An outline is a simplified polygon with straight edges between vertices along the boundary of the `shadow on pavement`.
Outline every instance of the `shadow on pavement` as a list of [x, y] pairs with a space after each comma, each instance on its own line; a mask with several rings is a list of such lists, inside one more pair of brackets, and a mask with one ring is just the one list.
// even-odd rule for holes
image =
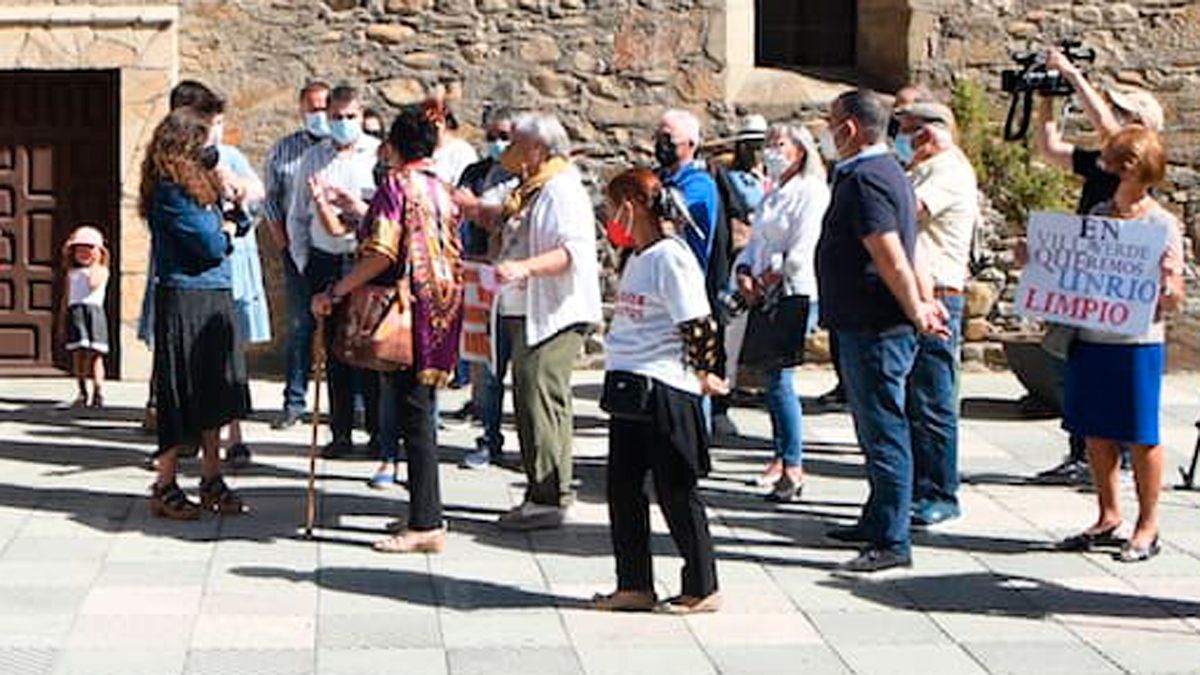
[[847, 591], [858, 597], [891, 607], [897, 607], [897, 596], [908, 598], [922, 611], [1005, 616], [1023, 618], [1042, 618], [1053, 614], [1155, 619], [1176, 617], [1191, 618], [1200, 616], [1200, 603], [1164, 598], [1075, 589], [1041, 579], [984, 572], [973, 573], [901, 578], [880, 581], [840, 577], [819, 581], [820, 585]]
[[252, 578], [283, 579], [297, 583], [312, 583], [323, 589], [341, 592], [375, 596], [418, 605], [464, 610], [540, 608], [583, 608], [587, 604], [580, 599], [523, 589], [484, 581], [390, 569], [349, 567], [322, 567], [313, 572], [303, 572], [277, 567], [239, 567], [232, 570], [235, 574]]

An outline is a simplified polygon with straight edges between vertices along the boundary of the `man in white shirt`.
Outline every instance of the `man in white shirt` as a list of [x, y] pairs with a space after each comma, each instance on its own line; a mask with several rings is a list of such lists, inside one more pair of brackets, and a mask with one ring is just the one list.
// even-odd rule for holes
[[917, 103], [896, 112], [899, 128], [895, 146], [902, 162], [906, 161], [917, 199], [919, 254], [934, 283], [933, 294], [949, 311], [950, 338], [920, 335], [914, 366], [909, 376], [908, 403], [914, 465], [913, 525], [928, 526], [959, 517], [957, 452], [959, 351], [971, 244], [980, 214], [977, 179], [970, 161], [954, 143], [954, 116], [949, 108], [939, 103]]
[[[287, 213], [287, 230], [290, 254], [297, 268], [307, 277], [312, 294], [323, 292], [353, 268], [357, 241], [355, 233], [376, 187], [373, 173], [380, 141], [362, 132], [362, 104], [354, 87], [342, 85], [331, 90], [328, 111], [330, 135], [306, 151], [296, 172], [291, 205]], [[378, 382], [373, 373], [361, 373], [328, 356], [327, 367], [333, 441], [324, 448], [323, 455], [328, 458], [346, 455], [352, 451], [351, 431], [353, 426], [355, 383], [359, 384], [365, 399], [367, 428], [375, 445], [378, 431]]]
[[600, 289], [593, 206], [578, 170], [567, 158], [570, 142], [560, 121], [549, 115], [529, 114], [518, 117], [513, 126], [512, 144], [501, 157], [501, 164], [522, 182], [504, 203], [505, 241], [496, 270], [499, 281], [507, 285], [501, 299], [502, 330], [506, 331], [512, 348], [514, 399], [521, 453], [528, 484], [523, 504], [500, 517], [500, 525], [506, 529], [525, 530], [559, 527], [574, 497], [572, 487], [573, 414], [570, 376], [587, 330], [601, 322]]

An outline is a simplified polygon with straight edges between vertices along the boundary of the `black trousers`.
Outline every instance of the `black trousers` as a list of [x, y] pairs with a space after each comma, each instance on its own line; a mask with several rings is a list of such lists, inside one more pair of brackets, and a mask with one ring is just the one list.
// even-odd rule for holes
[[[373, 440], [378, 436], [379, 386], [375, 373], [351, 367], [331, 356], [334, 331], [327, 329], [325, 335], [327, 381], [330, 410], [330, 427], [335, 441], [350, 442], [354, 421], [354, 403], [356, 394], [361, 393], [364, 399], [366, 428]], [[306, 274], [313, 295], [327, 290], [354, 267], [354, 254], [335, 255], [317, 249], [311, 249]]]
[[[695, 429], [673, 429], [660, 417], [654, 421], [646, 422], [612, 418], [609, 427], [609, 455], [607, 469], [607, 497], [619, 590], [654, 591], [650, 539], [649, 501], [644, 488], [647, 471], [651, 474], [658, 503], [677, 548], [684, 560], [681, 588], [684, 595], [703, 597], [717, 591], [715, 556], [704, 505], [699, 497], [695, 464], [688, 461], [689, 453], [696, 453], [698, 449], [677, 447], [683, 442], [704, 443], [703, 430], [694, 422]], [[670, 389], [665, 407], [696, 406], [695, 414], [671, 415], [676, 425], [680, 419], [698, 420], [699, 399]]]
[[432, 386], [420, 384], [411, 370], [403, 370], [392, 373], [378, 373], [381, 404], [390, 428], [398, 428], [405, 445], [407, 472], [407, 485], [410, 497], [407, 528], [414, 531], [426, 531], [443, 527], [443, 512], [440, 491], [439, 467], [437, 451], [436, 423], [434, 419], [435, 391]]

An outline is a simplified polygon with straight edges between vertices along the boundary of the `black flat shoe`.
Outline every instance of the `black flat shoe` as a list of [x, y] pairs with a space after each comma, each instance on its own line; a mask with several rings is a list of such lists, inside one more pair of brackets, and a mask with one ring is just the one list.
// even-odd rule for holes
[[912, 561], [911, 556], [898, 554], [893, 552], [872, 548], [867, 548], [861, 552], [859, 556], [839, 566], [839, 570], [847, 572], [860, 573], [872, 573], [897, 568], [912, 568]]
[[251, 452], [247, 445], [243, 443], [236, 443], [228, 448], [226, 458], [227, 463], [232, 469], [237, 470], [243, 469], [251, 465]]
[[1143, 548], [1132, 545], [1132, 542], [1126, 542], [1122, 545], [1121, 550], [1113, 555], [1114, 560], [1124, 563], [1128, 563], [1143, 562], [1155, 557], [1161, 552], [1161, 548], [1157, 534], [1149, 545]]
[[1115, 533], [1119, 526], [1118, 525], [1102, 531], [1093, 533], [1084, 532], [1065, 538], [1055, 545], [1056, 550], [1064, 552], [1087, 552], [1096, 547], [1110, 547], [1123, 546], [1126, 542], [1123, 538], [1117, 537]]

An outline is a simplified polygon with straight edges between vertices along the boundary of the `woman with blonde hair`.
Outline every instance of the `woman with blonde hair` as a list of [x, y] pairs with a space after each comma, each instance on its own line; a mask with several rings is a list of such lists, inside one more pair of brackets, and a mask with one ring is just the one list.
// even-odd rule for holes
[[[1180, 221], [1157, 202], [1149, 191], [1165, 178], [1166, 154], [1160, 135], [1144, 127], [1132, 124], [1113, 136], [1106, 144], [1100, 158], [1106, 170], [1121, 178], [1113, 198], [1096, 206], [1091, 214], [1124, 220], [1123, 229], [1160, 227], [1167, 230], [1167, 247], [1161, 259], [1161, 287], [1157, 313], [1150, 329], [1141, 335], [1129, 336], [1088, 329], [1079, 330], [1068, 351], [1065, 379], [1064, 424], [1069, 431], [1084, 437], [1099, 511], [1096, 521], [1086, 530], [1059, 543], [1061, 550], [1079, 551], [1106, 545], [1121, 545], [1114, 558], [1122, 562], [1140, 562], [1159, 554], [1158, 503], [1163, 475], [1163, 449], [1160, 444], [1159, 421], [1165, 333], [1163, 314], [1180, 309], [1184, 302], [1182, 232]], [[1129, 540], [1123, 541], [1115, 536], [1122, 523], [1119, 505], [1119, 457], [1121, 445], [1131, 446], [1139, 515]]]
[[771, 187], [753, 216], [750, 242], [735, 263], [738, 292], [754, 312], [776, 314], [772, 327], [792, 329], [765, 331], [771, 334], [748, 334], [746, 340], [754, 345], [748, 350], [770, 355], [763, 363], [767, 376], [765, 397], [772, 424], [774, 457], [756, 482], [773, 487], [766, 497], [769, 501], [790, 502], [799, 498], [803, 488], [802, 451], [802, 410], [793, 385], [794, 367], [802, 361], [806, 335], [816, 308], [815, 250], [830, 197], [820, 153], [810, 132], [801, 125], [783, 124], [771, 127], [763, 157]]

